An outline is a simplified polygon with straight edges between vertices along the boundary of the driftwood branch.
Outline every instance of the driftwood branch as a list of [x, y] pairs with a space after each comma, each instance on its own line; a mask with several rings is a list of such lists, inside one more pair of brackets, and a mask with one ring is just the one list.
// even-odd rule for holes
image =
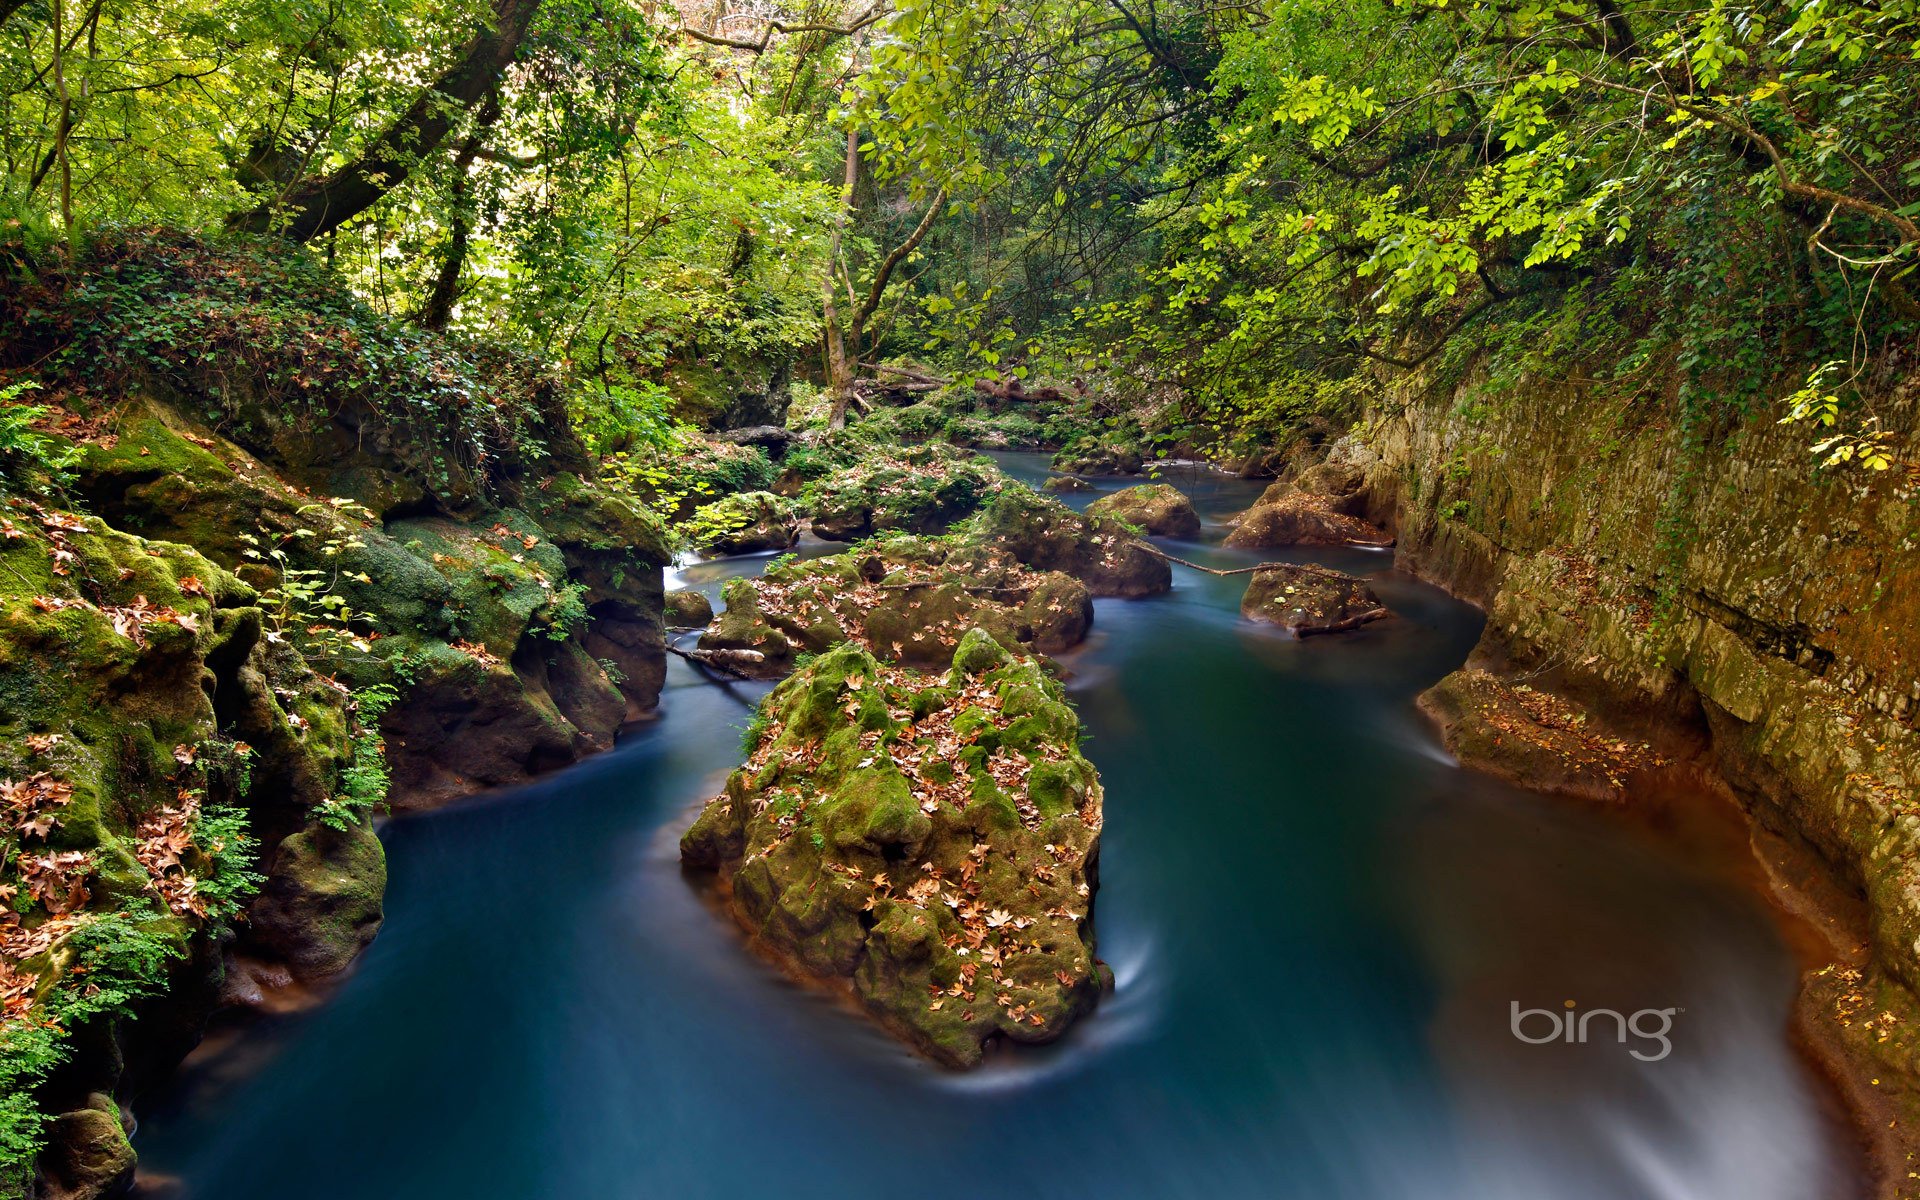
[[742, 680], [754, 680], [755, 676], [733, 664], [737, 662], [756, 663], [764, 661], [764, 655], [757, 651], [747, 650], [710, 650], [706, 649], [684, 650], [669, 644], [664, 648], [669, 652], [687, 661]]
[[1217, 576], [1233, 576], [1255, 573], [1263, 570], [1284, 568], [1295, 564], [1272, 562], [1261, 563], [1253, 566], [1234, 569], [1217, 569], [1167, 554], [1149, 543], [1142, 541], [1141, 545], [1151, 553], [1169, 562]]

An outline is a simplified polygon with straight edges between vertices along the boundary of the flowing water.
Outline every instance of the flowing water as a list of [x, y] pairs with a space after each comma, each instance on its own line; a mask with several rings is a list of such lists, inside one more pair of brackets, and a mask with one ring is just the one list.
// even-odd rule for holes
[[[1097, 926], [1118, 990], [1057, 1046], [1004, 1053], [965, 1076], [931, 1068], [839, 1006], [790, 984], [754, 958], [677, 864], [676, 837], [732, 764], [756, 686], [714, 686], [674, 659], [660, 717], [607, 753], [541, 783], [386, 826], [391, 881], [386, 928], [337, 995], [311, 1012], [257, 1023], [196, 1060], [146, 1109], [136, 1141], [148, 1178], [196, 1200], [806, 1197], [1249, 1197], [1309, 1200], [1810, 1200], [1859, 1194], [1847, 1143], [1785, 1035], [1796, 967], [1774, 919], [1721, 858], [1572, 803], [1520, 793], [1452, 766], [1412, 704], [1417, 692], [1463, 661], [1481, 626], [1476, 611], [1390, 569], [1389, 555], [1338, 549], [1294, 556], [1368, 574], [1397, 616], [1353, 634], [1296, 642], [1238, 619], [1244, 581], [1177, 569], [1170, 597], [1098, 603], [1094, 640], [1067, 663], [1107, 799]], [[1526, 1044], [1511, 1032], [1511, 1006], [1560, 1012], [1676, 1010], [1661, 1058], [1655, 1016], [1627, 1032], [1598, 1012], [1585, 1041]], [[1245, 506], [1257, 487], [1194, 470], [1168, 470], [1212, 521]], [[711, 589], [760, 559], [690, 567], [682, 581]], [[1201, 543], [1170, 552], [1223, 565], [1257, 560]], [[1038, 456], [1001, 455], [1003, 467], [1037, 479]], [[1543, 1040], [1554, 1018], [1535, 1013], [1521, 1031]]]

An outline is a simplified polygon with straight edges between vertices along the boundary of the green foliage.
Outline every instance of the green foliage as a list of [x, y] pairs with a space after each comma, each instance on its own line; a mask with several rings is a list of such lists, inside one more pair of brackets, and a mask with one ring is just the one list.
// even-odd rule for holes
[[[371, 624], [371, 615], [353, 609], [339, 589], [342, 581], [341, 554], [365, 547], [358, 533], [374, 515], [354, 501], [336, 497], [323, 504], [304, 505], [295, 514], [311, 523], [276, 535], [261, 526], [255, 532], [238, 535], [246, 545], [241, 554], [270, 571], [274, 581], [261, 591], [261, 606], [276, 639], [287, 637], [306, 648], [311, 657], [339, 658], [351, 649], [365, 654], [372, 649], [361, 628]], [[301, 567], [295, 561], [319, 561], [332, 564], [324, 568]], [[363, 572], [355, 577], [360, 583], [372, 582]]]
[[94, 1022], [129, 1016], [135, 1003], [163, 987], [167, 963], [183, 953], [173, 923], [144, 905], [96, 915], [71, 930], [56, 953], [65, 963], [56, 980], [26, 1017], [0, 1024], [0, 1182], [25, 1180], [43, 1140], [48, 1116], [41, 1108], [35, 1090], [70, 1054], [69, 1038], [75, 1030]]
[[0, 387], [0, 488], [42, 494], [56, 492], [71, 481], [70, 469], [79, 455], [71, 443], [36, 431], [34, 425], [48, 415], [46, 407], [24, 403], [18, 398], [40, 385], [27, 379]]
[[460, 344], [397, 324], [348, 291], [320, 260], [276, 241], [227, 236], [205, 239], [171, 232], [115, 228], [82, 240], [78, 247], [54, 246], [23, 256], [33, 282], [0, 308], [13, 325], [14, 349], [48, 356], [48, 369], [84, 388], [99, 390], [151, 380], [188, 395], [205, 397], [216, 422], [259, 417], [287, 422], [326, 421], [348, 403], [364, 404], [390, 429], [400, 455], [425, 486], [459, 489], [468, 478], [494, 486], [511, 464], [543, 454], [559, 420], [556, 379], [537, 360], [478, 342]]
[[586, 585], [576, 582], [569, 582], [558, 587], [542, 610], [543, 623], [538, 630], [543, 637], [556, 642], [565, 642], [577, 630], [585, 625], [589, 616], [584, 598], [587, 591]]
[[349, 742], [349, 760], [341, 771], [338, 787], [333, 796], [316, 807], [314, 817], [329, 827], [343, 832], [359, 826], [386, 801], [390, 780], [384, 741], [379, 730], [379, 719], [399, 698], [398, 691], [387, 685], [372, 685], [354, 691], [351, 704], [352, 726]]

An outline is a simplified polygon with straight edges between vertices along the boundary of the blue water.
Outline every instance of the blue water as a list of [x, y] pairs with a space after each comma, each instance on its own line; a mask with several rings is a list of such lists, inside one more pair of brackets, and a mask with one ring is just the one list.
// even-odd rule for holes
[[[136, 1142], [148, 1180], [201, 1200], [811, 1197], [1247, 1197], [1310, 1200], [1796, 1200], [1857, 1194], [1851, 1160], [1784, 1033], [1796, 968], [1771, 917], [1731, 873], [1706, 856], [1601, 813], [1511, 790], [1452, 766], [1411, 704], [1416, 693], [1465, 659], [1480, 616], [1365, 551], [1322, 551], [1313, 560], [1369, 573], [1397, 616], [1350, 635], [1296, 642], [1238, 619], [1243, 580], [1178, 570], [1170, 597], [1098, 603], [1094, 640], [1067, 663], [1107, 799], [1097, 927], [1119, 987], [1100, 1010], [1056, 1046], [1001, 1054], [979, 1073], [955, 1075], [920, 1062], [859, 1018], [763, 967], [677, 864], [677, 835], [737, 759], [737, 735], [759, 686], [715, 686], [674, 660], [660, 717], [605, 755], [535, 785], [386, 826], [391, 882], [386, 929], [336, 995], [310, 1013], [260, 1022], [199, 1057], [145, 1111]], [[1585, 1008], [1677, 1008], [1669, 1058], [1640, 1063], [1614, 1041], [1526, 1046], [1509, 1033], [1510, 1003], [1554, 1009], [1570, 998]], [[1215, 519], [1245, 504], [1256, 486], [1170, 471]], [[685, 581], [711, 588], [757, 559], [689, 567]], [[1227, 564], [1255, 558], [1191, 544], [1172, 552]], [[1037, 459], [1002, 455], [1009, 468], [1034, 477]]]

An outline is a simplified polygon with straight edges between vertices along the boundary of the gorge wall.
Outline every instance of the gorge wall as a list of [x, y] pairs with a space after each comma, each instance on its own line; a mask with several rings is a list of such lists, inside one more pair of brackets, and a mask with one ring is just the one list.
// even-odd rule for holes
[[[1780, 407], [1687, 425], [1671, 397], [1611, 396], [1572, 382], [1531, 382], [1500, 394], [1417, 379], [1396, 389], [1333, 454], [1364, 472], [1370, 515], [1396, 529], [1401, 564], [1483, 605], [1490, 618], [1473, 666], [1585, 704], [1609, 730], [1647, 742], [1726, 785], [1761, 826], [1813, 848], [1841, 887], [1866, 901], [1870, 954], [1838, 973], [1811, 977], [1803, 1003], [1843, 1052], [1874, 1064], [1874, 1110], [1912, 1123], [1914, 1091], [1894, 1084], [1915, 1077], [1913, 989], [1920, 989], [1920, 731], [1920, 499], [1899, 470], [1816, 472], [1811, 425], [1780, 425]], [[1874, 408], [1898, 437], [1912, 437], [1920, 393], [1898, 364]]]

